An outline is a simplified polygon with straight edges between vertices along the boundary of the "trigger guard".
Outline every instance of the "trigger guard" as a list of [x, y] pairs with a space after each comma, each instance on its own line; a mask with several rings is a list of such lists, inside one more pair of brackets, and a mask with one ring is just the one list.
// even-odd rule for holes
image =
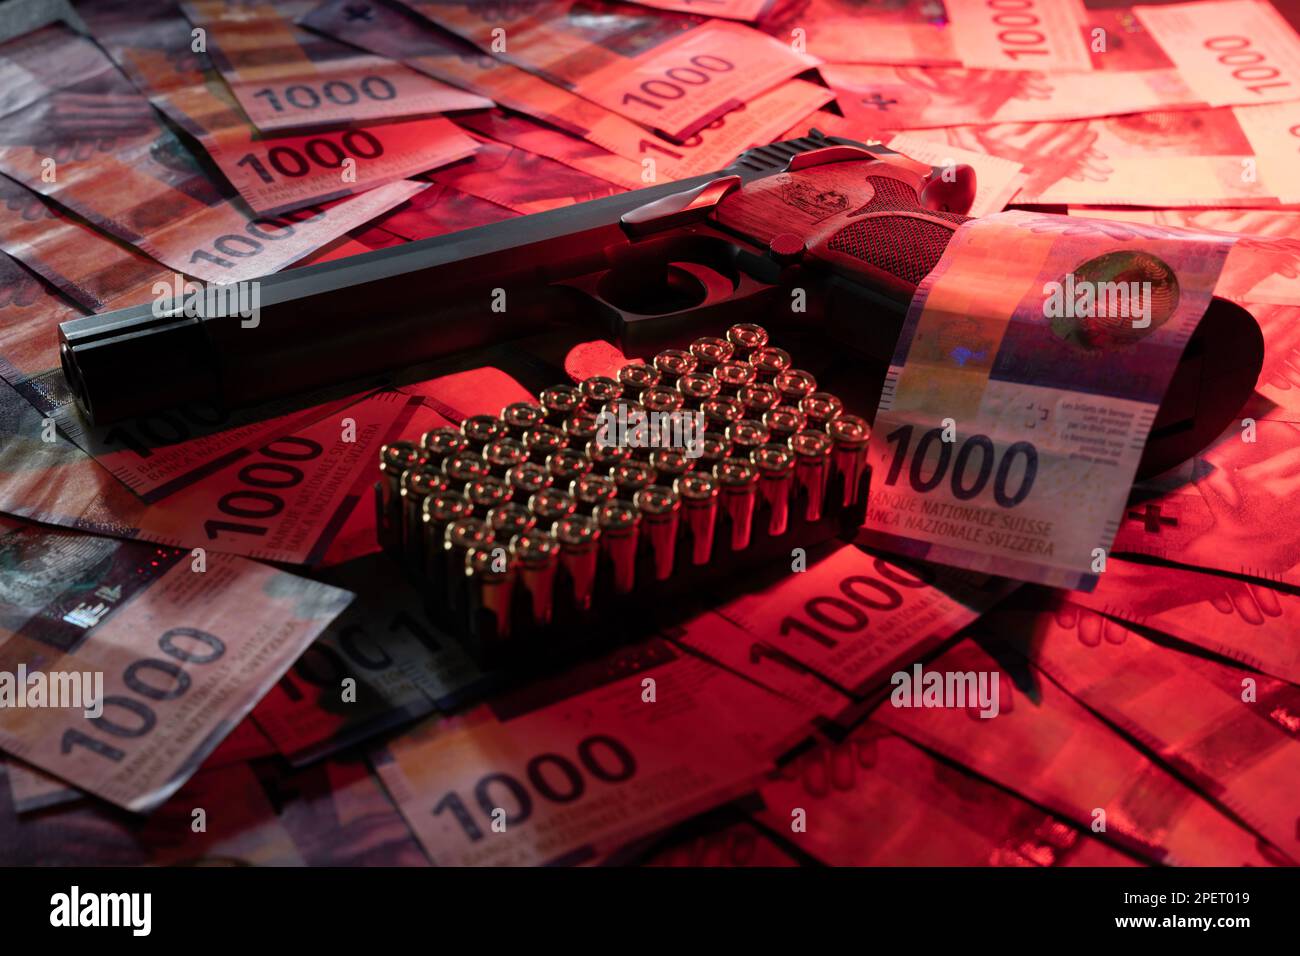
[[968, 214], [976, 196], [976, 175], [974, 169], [966, 164], [958, 164], [953, 168], [954, 174], [952, 181], [944, 181], [942, 168], [936, 168], [928, 178], [919, 195], [919, 200], [922, 207], [930, 211]]

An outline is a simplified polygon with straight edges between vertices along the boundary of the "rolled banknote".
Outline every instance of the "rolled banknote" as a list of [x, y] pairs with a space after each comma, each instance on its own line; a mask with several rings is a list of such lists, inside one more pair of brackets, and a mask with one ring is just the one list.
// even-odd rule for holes
[[383, 185], [347, 199], [301, 208], [281, 218], [257, 216], [219, 177], [206, 173], [195, 155], [158, 119], [149, 103], [96, 45], [62, 25], [53, 25], [0, 44], [0, 72], [16, 77], [12, 89], [1, 100], [0, 172], [73, 211], [97, 227], [184, 274], [213, 283], [236, 283], [280, 270], [347, 231], [398, 205], [424, 186], [404, 180]]
[[[1300, 647], [1294, 637], [1300, 630], [1300, 600], [1291, 592], [1206, 571], [1115, 558], [1109, 562], [1095, 592], [1070, 594], [1073, 604], [1134, 624], [1152, 629], [1293, 683], [1300, 683]], [[1152, 522], [1157, 524], [1162, 516], [1158, 507], [1150, 512]]]
[[182, 9], [216, 63], [235, 98], [259, 130], [270, 131], [388, 120], [491, 106], [491, 101], [419, 74], [396, 62], [367, 54], [295, 25], [294, 19], [314, 6], [314, 0], [260, 0], [185, 0]]
[[527, 865], [584, 862], [738, 796], [772, 765], [773, 758], [806, 734], [806, 711], [695, 656], [684, 656], [667, 643], [653, 639], [569, 671], [562, 680], [546, 681], [503, 696], [460, 719], [427, 721], [393, 740], [374, 757], [379, 775], [431, 859], [439, 865]]
[[756, 676], [772, 668], [803, 667], [848, 694], [861, 697], [884, 685], [891, 671], [929, 653], [995, 603], [1006, 592], [1006, 582], [867, 553], [853, 545], [842, 545], [826, 556], [811, 555], [811, 561], [770, 587], [720, 605], [716, 613], [743, 628], [755, 642], [751, 668]]
[[472, 699], [485, 684], [485, 677], [454, 640], [441, 632], [427, 618], [420, 594], [402, 579], [402, 573], [383, 555], [370, 555], [322, 573], [321, 579], [359, 595], [256, 706], [252, 715], [283, 754], [296, 764], [308, 762], [398, 725]]
[[834, 866], [1132, 866], [1137, 861], [1075, 825], [938, 757], [870, 720], [841, 743], [822, 746], [791, 761], [761, 785], [759, 792], [766, 807], [754, 819], [822, 862]]
[[315, 130], [303, 135], [261, 136], [229, 91], [205, 49], [199, 49], [190, 24], [174, 0], [113, 0], [83, 5], [80, 11], [99, 43], [157, 109], [199, 141], [243, 199], [258, 213], [270, 215], [344, 196], [446, 164], [473, 152], [474, 144], [445, 119], [434, 118]]
[[413, 9], [480, 48], [610, 110], [680, 142], [741, 103], [820, 62], [769, 36], [735, 22], [678, 14], [656, 14], [617, 4], [578, 4], [572, 0], [562, 0], [537, 8], [498, 7], [486, 18], [478, 3], [408, 3]]
[[1103, 641], [1083, 641], [1079, 622], [1090, 612], [1063, 599], [1055, 599], [1050, 613], [1001, 609], [982, 624], [1020, 645], [1036, 666], [1081, 703], [1147, 748], [1210, 797], [1294, 859], [1300, 857], [1300, 836], [1292, 794], [1300, 783], [1300, 734], [1293, 717], [1300, 712], [1300, 687], [1153, 642], [1122, 625], [1108, 624]]
[[1047, 584], [1082, 587], [1091, 581], [1116, 531], [1155, 414], [1188, 340], [1207, 307], [1233, 240], [1206, 235], [1147, 232], [1138, 243], [1125, 229], [1113, 235], [1101, 223], [1007, 211], [964, 224], [914, 296], [883, 390], [869, 451], [874, 483], [865, 528], [868, 543], [910, 556]]
[[[1150, 759], [1049, 680], [1030, 671], [1014, 675], [974, 642], [965, 641], [925, 664], [925, 671], [938, 676], [943, 693], [919, 706], [894, 706], [892, 700], [882, 704], [873, 715], [878, 723], [1114, 843], [1126, 851], [1165, 865], [1209, 865], [1222, 866], [1290, 864], [1290, 858], [1242, 827], [1189, 786]], [[982, 675], [997, 689], [998, 715], [987, 719], [946, 691], [959, 686], [949, 675], [975, 679]]]
[[148, 813], [175, 792], [298, 656], [349, 603], [351, 593], [236, 557], [214, 553], [200, 561], [183, 550], [29, 526], [13, 526], [0, 540], [0, 565], [7, 569], [0, 587], [0, 746], [19, 758], [128, 810]]

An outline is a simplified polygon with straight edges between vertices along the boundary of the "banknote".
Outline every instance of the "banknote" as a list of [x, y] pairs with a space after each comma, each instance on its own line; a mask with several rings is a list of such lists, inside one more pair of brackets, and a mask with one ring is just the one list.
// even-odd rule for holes
[[255, 768], [282, 827], [286, 830], [305, 863], [310, 866], [428, 866], [427, 857], [364, 758], [355, 756], [321, 761], [305, 768], [289, 769], [273, 764], [261, 764]]
[[[84, 802], [18, 819], [6, 801], [7, 787], [0, 781], [0, 862], [7, 866], [302, 866], [304, 859], [252, 770], [242, 763], [199, 772], [145, 821], [103, 803]], [[11, 773], [16, 763], [0, 761], [0, 776]], [[202, 811], [203, 830], [195, 829], [196, 811]]]
[[[157, 297], [153, 286], [161, 280], [170, 286], [175, 274], [156, 260], [64, 213], [55, 204], [12, 179], [0, 175], [0, 249], [49, 282], [84, 312], [99, 312], [149, 302]], [[9, 359], [10, 364], [29, 378], [57, 364], [57, 331], [53, 324], [24, 331], [40, 342], [14, 342], [15, 357], [36, 353], [41, 357], [35, 365]], [[65, 307], [61, 320], [78, 314]]]
[[943, 677], [946, 686], [950, 674], [998, 676], [999, 714], [988, 720], [961, 706], [893, 706], [888, 700], [875, 711], [874, 721], [1077, 825], [1085, 827], [1125, 851], [1158, 864], [1195, 866], [1288, 865], [1292, 862], [1284, 853], [1247, 831], [1190, 786], [1155, 763], [1062, 690], [1032, 669], [1013, 672], [969, 639], [925, 664], [926, 669]]
[[1300, 127], [1300, 102], [1248, 107], [1152, 111], [1074, 121], [971, 125], [920, 130], [910, 135], [1015, 161], [1026, 166], [1027, 180], [1015, 200], [1020, 203], [1088, 205], [1233, 206], [1274, 205], [1296, 201], [1297, 193], [1289, 167], [1295, 147], [1294, 129]]
[[662, 14], [617, 3], [559, 0], [540, 6], [488, 6], [472, 2], [407, 3], [411, 7], [479, 48], [678, 142], [750, 98], [818, 64], [817, 60], [770, 36], [736, 22], [679, 14]]
[[782, 0], [632, 0], [639, 5], [672, 12], [699, 14], [720, 18], [744, 21], [755, 21], [780, 4]]
[[[1097, 589], [1091, 593], [1070, 595], [1077, 606], [1163, 633], [1293, 683], [1300, 683], [1300, 650], [1295, 641], [1300, 615], [1300, 600], [1289, 591], [1205, 571], [1115, 558], [1109, 561]], [[1161, 515], [1156, 511], [1152, 520], [1157, 523]]]
[[1088, 586], [1122, 519], [1123, 507], [1155, 414], [1188, 339], [1208, 305], [1231, 242], [1227, 238], [1151, 231], [1137, 244], [1107, 234], [1106, 225], [1009, 211], [969, 222], [958, 230], [935, 269], [922, 281], [914, 297], [883, 390], [868, 459], [875, 477], [866, 523], [869, 543], [910, 556], [1051, 585]]
[[1300, 841], [1296, 809], [1290, 797], [1300, 779], [1300, 730], [1294, 718], [1300, 713], [1300, 687], [1155, 643], [1120, 625], [1108, 625], [1105, 641], [1083, 643], [1077, 628], [1087, 610], [1064, 599], [1049, 599], [1055, 606], [1052, 613], [1012, 610], [997, 612], [982, 623], [1018, 645], [1045, 674], [1085, 706], [1141, 744], [1293, 859], [1300, 858]]
[[653, 639], [531, 684], [454, 720], [433, 718], [391, 741], [374, 756], [381, 779], [432, 860], [440, 865], [580, 863], [744, 793], [779, 754], [806, 734], [805, 713], [772, 694], [697, 657], [684, 655], [665, 642]]
[[1292, 504], [1300, 478], [1300, 419], [1294, 411], [1248, 409], [1241, 421], [1230, 424], [1222, 435], [1194, 458], [1167, 475], [1137, 487], [1116, 534], [1113, 550], [1290, 586], [1300, 585], [1300, 534], [1294, 522]]
[[756, 671], [799, 664], [850, 695], [862, 696], [882, 686], [895, 668], [928, 654], [1007, 593], [1005, 583], [999, 579], [962, 573], [868, 553], [853, 545], [843, 545], [819, 560], [809, 554], [805, 569], [798, 569], [766, 589], [737, 598], [717, 608], [717, 613], [745, 630], [756, 643], [751, 653]]
[[334, 40], [298, 27], [293, 20], [313, 8], [315, 0], [186, 0], [181, 5], [239, 104], [258, 129], [265, 132], [396, 119], [491, 106], [491, 101], [424, 76], [390, 60], [360, 52]]
[[[1028, 70], [987, 70], [940, 67], [914, 67], [856, 64], [823, 64], [819, 71], [833, 90], [845, 115], [895, 130], [958, 125], [980, 122], [992, 124], [1078, 119], [1124, 113], [1282, 102], [1300, 98], [1300, 84], [1260, 84], [1257, 90], [1225, 86], [1222, 94], [1209, 104], [1177, 69], [1051, 73]], [[1259, 52], [1249, 45], [1238, 51], [1249, 55]]]
[[982, 69], [1028, 69], [1044, 71], [1086, 71], [1093, 67], [1086, 35], [1087, 16], [1082, 0], [945, 0], [944, 5], [949, 17], [953, 45], [963, 66]]
[[1189, 2], [1165, 5], [1137, 5], [1132, 13], [1167, 54], [1199, 99], [1212, 106], [1273, 102], [1300, 98], [1300, 36], [1268, 0], [1215, 0], [1209, 3]]
[[388, 210], [417, 192], [423, 185], [404, 180], [380, 186], [350, 198], [301, 208], [280, 218], [258, 216], [215, 176], [205, 171], [199, 160], [159, 118], [130, 82], [91, 41], [55, 24], [0, 45], [0, 74], [14, 77], [6, 96], [0, 97], [0, 171], [79, 215], [97, 227], [178, 271], [205, 281], [234, 283], [278, 271], [330, 240]]
[[[778, 4], [757, 23], [757, 27], [783, 42], [797, 44], [808, 53], [828, 63], [867, 63], [913, 65], [961, 65], [944, 6], [922, 0], [900, 0], [886, 4], [863, 4], [854, 0], [796, 0]], [[692, 12], [708, 12], [700, 8]]]
[[334, 568], [318, 578], [359, 596], [304, 653], [253, 711], [253, 716], [282, 753], [296, 764], [305, 763], [438, 709], [448, 709], [471, 699], [486, 679], [457, 643], [429, 620], [419, 593], [403, 580], [401, 571], [383, 555], [372, 555]]
[[814, 716], [830, 722], [849, 723], [856, 710], [854, 699], [802, 663], [756, 637], [718, 613], [710, 611], [700, 614], [665, 632], [663, 636], [678, 645], [746, 678], [807, 710], [810, 721]]
[[541, 212], [615, 194], [623, 190], [606, 181], [527, 150], [478, 137], [479, 148], [472, 157], [427, 174], [428, 180], [523, 214]]
[[[87, 797], [85, 792], [52, 775], [20, 761], [10, 759], [8, 766], [8, 776], [15, 811], [22, 814], [78, 801]], [[276, 754], [275, 748], [253, 721], [251, 715], [238, 723], [203, 762], [199, 772], [239, 764]]]
[[[0, 489], [7, 511], [35, 521], [189, 549], [202, 548], [292, 563], [318, 563], [359, 501], [371, 501], [372, 469], [381, 444], [412, 428], [416, 434], [448, 421], [425, 405], [423, 398], [390, 391], [334, 401], [302, 417], [286, 416], [269, 439], [234, 456], [211, 473], [157, 503], [147, 503], [55, 431], [54, 424], [6, 385], [0, 385]], [[368, 551], [378, 549], [371, 533]]]
[[22, 762], [11, 759], [7, 762], [6, 771], [14, 810], [18, 815], [74, 802], [86, 796], [83, 792], [54, 776]]
[[0, 710], [0, 740], [6, 752], [135, 813], [153, 810], [175, 792], [292, 662], [346, 606], [352, 594], [237, 557], [213, 553], [200, 565], [181, 549], [18, 525], [0, 537], [0, 565], [6, 569], [0, 599], [4, 638], [0, 650], [8, 706]]
[[[541, 155], [627, 189], [637, 189], [663, 181], [682, 179], [715, 171], [727, 165], [746, 148], [778, 138], [790, 115], [807, 116], [831, 99], [830, 90], [796, 78], [719, 117], [683, 143], [655, 145], [642, 138], [643, 153], [639, 162], [617, 155], [584, 140], [547, 127], [522, 116], [498, 111], [485, 111], [459, 118], [459, 124], [485, 137]], [[797, 135], [807, 135], [807, 126]]]
[[517, 214], [513, 210], [440, 184], [431, 184], [429, 188], [418, 193], [405, 203], [374, 221], [381, 228], [403, 240], [419, 240], [512, 218]]
[[[681, 179], [724, 168], [743, 148], [777, 138], [778, 133], [828, 100], [832, 94], [819, 84], [793, 80], [778, 84], [708, 122], [696, 133], [679, 142], [662, 137], [619, 114], [515, 66], [479, 51], [475, 46], [436, 27], [438, 8], [429, 4], [427, 11], [433, 22], [412, 12], [365, 0], [330, 0], [300, 19], [306, 25], [376, 53], [396, 59], [417, 70], [488, 96], [501, 105], [632, 163], [636, 168], [601, 159], [603, 174], [579, 167], [632, 189], [650, 182]], [[457, 120], [473, 125], [480, 114], [461, 114]], [[554, 139], [548, 157], [564, 162]], [[512, 145], [537, 146], [536, 136], [527, 144], [507, 139]], [[564, 148], [564, 156], [575, 155], [571, 145]]]
[[1058, 816], [1043, 811], [1027, 801], [937, 757], [870, 720], [840, 744], [822, 746], [791, 761], [761, 785], [759, 792], [766, 808], [754, 816], [758, 822], [825, 864], [839, 866], [1134, 866], [1134, 859]]
[[446, 120], [435, 118], [312, 131], [309, 135], [260, 136], [219, 76], [207, 53], [197, 50], [190, 23], [173, 0], [110, 0], [84, 6], [82, 13], [99, 43], [155, 107], [199, 142], [252, 210], [266, 216], [334, 199], [428, 170], [468, 155], [475, 146]]

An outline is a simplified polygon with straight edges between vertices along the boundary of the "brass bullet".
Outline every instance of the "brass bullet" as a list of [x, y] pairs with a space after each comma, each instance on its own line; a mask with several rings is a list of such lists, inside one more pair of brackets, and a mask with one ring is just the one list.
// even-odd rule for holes
[[461, 424], [462, 433], [472, 449], [481, 449], [484, 445], [501, 438], [509, 437], [509, 430], [506, 424], [499, 417], [483, 414], [471, 416], [463, 420]]
[[631, 592], [635, 584], [635, 571], [637, 547], [641, 517], [635, 507], [627, 501], [617, 499], [598, 505], [593, 514], [601, 533], [602, 550], [610, 564], [614, 591], [623, 594]]
[[719, 483], [721, 511], [728, 517], [731, 528], [730, 547], [732, 551], [740, 551], [748, 547], [751, 539], [752, 522], [759, 479], [758, 471], [749, 461], [737, 458], [729, 458], [714, 466], [714, 476]]
[[806, 494], [805, 520], [812, 522], [821, 520], [830, 467], [829, 463], [833, 444], [825, 433], [814, 430], [805, 430], [791, 436], [787, 442], [795, 457], [795, 485]]
[[439, 466], [449, 457], [469, 447], [469, 442], [458, 428], [444, 426], [424, 433], [420, 440], [421, 453], [431, 465]]
[[710, 374], [699, 372], [694, 372], [682, 376], [677, 382], [676, 386], [684, 401], [685, 406], [692, 408], [698, 408], [702, 402], [715, 398], [721, 394], [721, 383]]
[[770, 346], [765, 346], [750, 353], [747, 360], [755, 368], [759, 382], [769, 383], [780, 373], [792, 368], [792, 359], [790, 353], [782, 349]]
[[503, 640], [511, 637], [511, 609], [516, 576], [513, 559], [505, 548], [497, 547], [471, 547], [466, 551], [464, 568], [471, 621], [475, 621], [481, 612], [489, 616], [494, 638]]
[[583, 397], [580, 391], [572, 386], [563, 384], [550, 387], [539, 394], [539, 403], [546, 415], [546, 423], [556, 426], [561, 425], [568, 416], [582, 404]]
[[618, 372], [617, 379], [624, 388], [625, 394], [638, 394], [645, 389], [660, 384], [661, 374], [653, 365], [637, 362], [627, 364], [621, 367]]
[[523, 442], [528, 451], [531, 460], [540, 464], [544, 464], [547, 458], [556, 451], [567, 446], [568, 442], [568, 436], [562, 428], [547, 424], [543, 424], [526, 431], [523, 437]]
[[524, 433], [537, 425], [544, 423], [546, 419], [546, 410], [539, 404], [528, 402], [515, 402], [505, 406], [501, 413], [501, 419], [506, 425], [512, 438], [521, 439]]
[[680, 498], [673, 489], [659, 485], [651, 485], [636, 492], [633, 502], [642, 517], [642, 531], [650, 545], [656, 581], [667, 580], [672, 574], [681, 503]]
[[733, 397], [744, 387], [755, 383], [757, 376], [756, 370], [746, 362], [737, 359], [721, 363], [713, 368], [713, 376], [719, 383], [722, 395]]
[[600, 504], [616, 499], [618, 492], [617, 487], [610, 478], [589, 474], [574, 480], [570, 485], [569, 492], [578, 504], [580, 511], [591, 514]]
[[536, 516], [529, 507], [515, 502], [507, 502], [490, 509], [484, 519], [495, 541], [509, 541], [516, 535], [532, 529], [537, 526]]
[[590, 610], [597, 568], [601, 533], [595, 518], [575, 514], [556, 521], [552, 529], [552, 536], [560, 546], [560, 564], [568, 581], [574, 606], [581, 611]]
[[857, 503], [862, 476], [865, 470], [870, 428], [865, 420], [856, 415], [842, 415], [829, 422], [827, 429], [828, 436], [833, 443], [832, 465], [836, 473], [843, 478], [843, 506], [849, 507]]
[[550, 535], [539, 530], [530, 530], [517, 535], [511, 539], [510, 548], [520, 579], [530, 598], [531, 619], [534, 626], [543, 627], [549, 624], [553, 618], [555, 582], [560, 552], [560, 546]]
[[553, 478], [544, 464], [526, 461], [510, 469], [506, 474], [505, 479], [512, 492], [512, 500], [521, 504], [526, 504], [528, 499], [538, 491], [552, 484]]
[[816, 391], [817, 385], [815, 377], [810, 373], [803, 370], [791, 368], [777, 374], [772, 383], [781, 395], [781, 404], [797, 409], [802, 400]]
[[530, 453], [521, 441], [512, 437], [507, 437], [488, 442], [482, 449], [482, 456], [493, 476], [504, 477], [513, 468], [527, 461]]
[[815, 428], [825, 431], [828, 423], [838, 417], [843, 411], [843, 403], [835, 396], [826, 392], [815, 392], [803, 398], [798, 405], [799, 410], [806, 416], [808, 428]]
[[762, 416], [762, 420], [769, 430], [773, 441], [778, 443], [787, 442], [790, 437], [805, 429], [807, 422], [806, 417], [796, 409], [780, 406], [770, 410]]
[[691, 542], [691, 560], [694, 565], [708, 564], [712, 552], [719, 494], [718, 482], [708, 473], [693, 472], [677, 479], [674, 483], [674, 490], [678, 493], [682, 507], [683, 524]]
[[763, 327], [748, 323], [742, 323], [731, 326], [726, 333], [727, 340], [733, 347], [734, 358], [744, 360], [753, 352], [766, 346], [769, 341], [768, 333]]
[[471, 505], [474, 515], [481, 518], [485, 517], [490, 510], [509, 501], [512, 493], [510, 488], [503, 479], [488, 475], [469, 481], [464, 485], [464, 495]]
[[660, 352], [654, 356], [653, 363], [656, 370], [660, 373], [662, 386], [674, 387], [681, 376], [695, 371], [698, 365], [698, 360], [691, 352], [678, 349], [668, 349]]
[[769, 508], [768, 536], [778, 536], [784, 534], [788, 528], [789, 508], [795, 464], [795, 455], [787, 446], [775, 444], [767, 444], [751, 451], [750, 458], [759, 473], [758, 493]]

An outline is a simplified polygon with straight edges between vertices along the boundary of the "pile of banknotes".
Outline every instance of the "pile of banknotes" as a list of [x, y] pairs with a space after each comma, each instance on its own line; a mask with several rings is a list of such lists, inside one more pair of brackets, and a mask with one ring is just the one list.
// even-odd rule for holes
[[[1105, 0], [430, 0], [18, 0], [0, 7], [0, 803], [0, 863], [272, 865], [1289, 865], [1300, 858], [1300, 526], [1291, 505], [1300, 487], [1300, 35], [1266, 0], [1124, 6]], [[373, 493], [381, 449], [537, 399], [558, 368], [616, 377], [626, 358], [592, 343], [578, 360], [525, 344], [506, 344], [379, 387], [239, 411], [194, 405], [104, 428], [82, 416], [59, 370], [58, 323], [155, 299], [159, 284], [237, 282], [722, 169], [742, 150], [814, 129], [977, 170], [974, 216], [1043, 206], [1157, 243], [1174, 228], [1221, 240], [1229, 258], [1212, 289], [1250, 311], [1265, 334], [1265, 367], [1249, 402], [1219, 438], [1171, 472], [1107, 487], [1119, 518], [1102, 528], [1084, 455], [1057, 462], [1054, 513], [1008, 532], [1036, 542], [1013, 561], [986, 540], [940, 540], [935, 561], [907, 559], [871, 533], [795, 551], [788, 573], [692, 597], [690, 611], [639, 622], [565, 666], [531, 674], [487, 668], [431, 619], [424, 600], [380, 548]], [[1102, 552], [1084, 588], [1043, 556]], [[1088, 393], [1120, 411], [1153, 398], [1118, 380]], [[997, 266], [1007, 278], [1038, 265], [1011, 245]], [[971, 280], [959, 255], [930, 290]], [[874, 474], [888, 470], [885, 440], [871, 440]]]

